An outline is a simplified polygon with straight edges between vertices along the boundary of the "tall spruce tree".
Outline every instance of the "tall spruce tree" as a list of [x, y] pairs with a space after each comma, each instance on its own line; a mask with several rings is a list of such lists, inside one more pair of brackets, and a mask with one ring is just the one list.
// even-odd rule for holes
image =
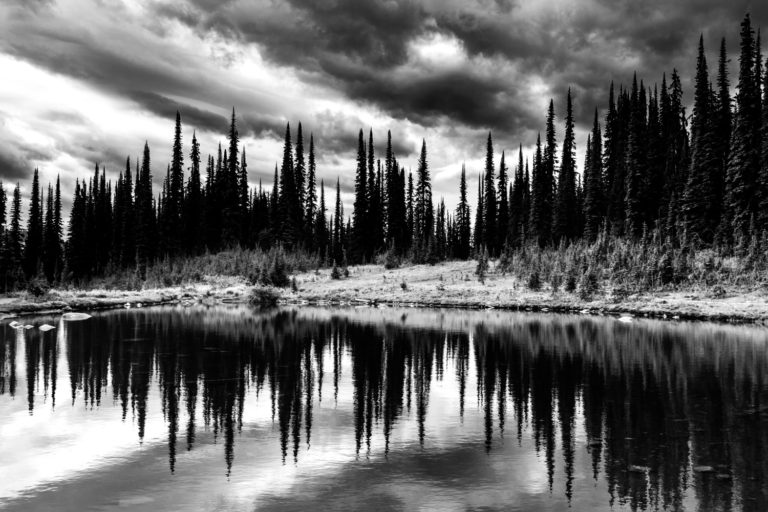
[[505, 160], [505, 154], [503, 150], [502, 153], [499, 168], [497, 194], [497, 213], [496, 224], [497, 238], [496, 243], [497, 251], [504, 248], [508, 240], [508, 230], [510, 222], [509, 195], [509, 188], [508, 169]]
[[467, 192], [466, 169], [464, 165], [462, 165], [459, 190], [459, 203], [456, 210], [456, 252], [455, 256], [460, 259], [466, 259], [470, 256], [471, 246], [471, 218], [470, 207], [468, 201]]
[[483, 189], [484, 187], [483, 210], [484, 214], [483, 225], [483, 242], [489, 252], [494, 256], [497, 252], [497, 245], [498, 237], [496, 228], [497, 218], [497, 200], [495, 186], [495, 169], [492, 136], [490, 132], [487, 139], [484, 178]]
[[626, 225], [625, 229], [627, 234], [636, 238], [642, 234], [645, 225], [644, 221], [645, 177], [645, 100], [645, 92], [642, 83], [638, 85], [636, 74], [633, 78], [632, 90], [630, 100], [630, 116], [629, 133], [627, 145], [626, 164], [625, 220]]
[[366, 154], [366, 149], [362, 128], [359, 132], [358, 142], [357, 165], [355, 183], [355, 196], [353, 207], [351, 250], [351, 255], [353, 262], [363, 262], [368, 254], [369, 230], [369, 207], [368, 178]]
[[426, 143], [423, 139], [420, 156], [418, 164], [416, 190], [415, 188], [414, 209], [415, 239], [422, 244], [425, 248], [434, 234], [434, 214], [432, 198], [431, 180], [428, 165]]
[[713, 178], [713, 169], [717, 169], [719, 164], [714, 139], [716, 126], [711, 99], [708, 71], [702, 35], [699, 42], [694, 96], [693, 117], [691, 127], [691, 164], [682, 201], [685, 230], [690, 237], [694, 236], [703, 241], [708, 242], [712, 240], [718, 221], [716, 217], [717, 209]]
[[[316, 233], [315, 229], [317, 226], [315, 222], [317, 207], [316, 168], [314, 138], [312, 133], [310, 133], [309, 152], [308, 157], [305, 202], [305, 213], [306, 223], [308, 227], [307, 237], [310, 242], [309, 246], [316, 249], [320, 248], [323, 242], [323, 238]], [[325, 214], [323, 211], [323, 220]]]
[[524, 196], [525, 192], [524, 187], [524, 169], [522, 143], [519, 145], [518, 162], [516, 167], [509, 200], [510, 216], [508, 231], [509, 241], [514, 249], [521, 245], [524, 229], [525, 231], [525, 201]]
[[604, 217], [605, 208], [603, 204], [603, 170], [602, 139], [601, 130], [598, 119], [598, 112], [596, 108], [595, 112], [592, 131], [590, 135], [587, 149], [588, 155], [585, 167], [584, 184], [584, 196], [585, 236], [588, 241], [593, 241], [599, 233]]
[[483, 188], [484, 182], [484, 176], [480, 174], [478, 181], [478, 187], [477, 206], [475, 220], [473, 242], [473, 248], [476, 255], [483, 249], [486, 240], [485, 233], [484, 192]]
[[757, 115], [760, 100], [759, 91], [755, 86], [754, 69], [755, 46], [754, 35], [749, 14], [747, 14], [741, 24], [741, 36], [739, 64], [738, 92], [736, 96], [736, 108], [727, 167], [725, 207], [728, 213], [730, 229], [721, 230], [725, 233], [733, 233], [734, 240], [743, 250], [747, 246], [750, 236], [750, 224], [754, 213], [755, 191], [759, 161], [758, 133], [760, 121]]
[[557, 193], [554, 211], [554, 221], [553, 232], [556, 241], [571, 240], [576, 236], [578, 216], [576, 194], [575, 143], [573, 112], [571, 93], [569, 88], [567, 96], [566, 107], [565, 130], [563, 142], [563, 151], [560, 170], [558, 177]]
[[43, 247], [43, 211], [41, 194], [39, 182], [39, 172], [36, 168], [34, 171], [30, 195], [30, 202], [27, 229], [26, 241], [24, 247], [24, 272], [29, 279], [36, 274], [41, 263], [41, 259]]

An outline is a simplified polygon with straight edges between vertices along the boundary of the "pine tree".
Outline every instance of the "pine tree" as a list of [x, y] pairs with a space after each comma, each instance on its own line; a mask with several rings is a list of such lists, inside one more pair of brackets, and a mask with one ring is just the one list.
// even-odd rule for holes
[[306, 243], [306, 219], [305, 215], [306, 209], [306, 166], [302, 125], [300, 121], [297, 130], [297, 134], [295, 148], [294, 169], [294, 173], [296, 189], [296, 200], [298, 204], [296, 208], [302, 213], [298, 223], [298, 234], [300, 243]]
[[414, 188], [412, 172], [409, 172], [408, 177], [407, 202], [406, 206], [407, 214], [406, 220], [407, 220], [407, 231], [406, 235], [408, 243], [408, 248], [411, 248], [414, 244], [415, 230], [416, 232], [415, 223], [414, 200]]
[[538, 134], [533, 166], [531, 192], [531, 211], [529, 219], [530, 226], [529, 231], [536, 239], [541, 248], [550, 241], [550, 235], [551, 203], [547, 202], [550, 197], [551, 186], [547, 174], [547, 169], [545, 168], [540, 134]]
[[725, 37], [721, 41], [718, 66], [717, 87], [718, 93], [713, 115], [715, 124], [713, 142], [717, 165], [714, 169], [714, 178], [712, 184], [715, 200], [716, 210], [718, 218], [722, 215], [728, 158], [732, 127], [732, 119], [729, 75], [728, 70], [728, 62]]
[[366, 248], [366, 259], [370, 260], [373, 256], [381, 247], [384, 234], [382, 230], [383, 226], [383, 220], [381, 206], [381, 196], [380, 185], [374, 163], [375, 162], [372, 130], [370, 130], [367, 149], [368, 187], [367, 191], [368, 193], [367, 210], [368, 236]]
[[473, 241], [473, 248], [476, 255], [483, 249], [486, 238], [485, 233], [485, 227], [484, 223], [486, 218], [484, 210], [484, 192], [483, 188], [484, 177], [481, 175], [478, 180], [478, 192]]
[[280, 228], [280, 240], [289, 247], [293, 247], [299, 244], [300, 230], [300, 223], [302, 219], [301, 211], [295, 182], [292, 143], [291, 138], [290, 126], [289, 123], [286, 127], [282, 165], [280, 171], [279, 204]]
[[[324, 258], [328, 256], [328, 251], [329, 247], [328, 238], [329, 237], [326, 216], [326, 207], [324, 193], [324, 183], [321, 179], [320, 186], [320, 197], [319, 206], [314, 213], [315, 217], [313, 230], [315, 247], [320, 255]], [[310, 138], [310, 170], [312, 167], [312, 143]]]
[[8, 231], [6, 223], [7, 205], [7, 195], [3, 183], [0, 181], [0, 277], [3, 291], [8, 292], [8, 285], [7, 281], [9, 265]]
[[[322, 234], [318, 235], [316, 231], [317, 226], [316, 222], [317, 202], [316, 175], [315, 148], [313, 134], [310, 134], [309, 152], [308, 159], [305, 202], [306, 204], [306, 211], [305, 216], [308, 229], [307, 238], [311, 241], [310, 246], [313, 248], [321, 248], [324, 241]], [[321, 183], [321, 195], [322, 193], [322, 181]], [[323, 211], [323, 220], [325, 215]]]
[[26, 242], [24, 248], [24, 271], [28, 279], [35, 275], [41, 262], [43, 243], [43, 225], [42, 202], [39, 181], [39, 172], [36, 168], [33, 174], [33, 178], [30, 197], [30, 203], [27, 228]]
[[57, 278], [58, 273], [61, 267], [61, 244], [60, 235], [55, 222], [56, 218], [54, 194], [53, 188], [49, 183], [47, 192], [46, 203], [44, 227], [43, 256], [43, 268], [44, 274], [49, 283], [54, 282]]
[[495, 168], [491, 133], [489, 132], [487, 140], [484, 179], [484, 188], [483, 209], [484, 213], [483, 228], [483, 242], [491, 255], [495, 255], [497, 251], [497, 246], [498, 236], [496, 227], [497, 219], [497, 200], [494, 180]]
[[756, 118], [759, 100], [759, 91], [755, 89], [754, 67], [755, 44], [749, 15], [747, 13], [741, 25], [741, 49], [739, 64], [738, 92], [736, 96], [736, 111], [733, 121], [733, 128], [727, 168], [726, 185], [726, 207], [734, 239], [744, 249], [750, 237], [749, 226], [754, 212], [755, 188], [759, 158], [758, 130], [760, 120]]
[[[761, 154], [760, 177], [759, 188], [760, 192], [759, 219], [762, 226], [768, 225], [768, 70], [764, 73], [762, 119], [761, 130]], [[768, 69], [768, 59], [765, 63]]]
[[683, 208], [684, 224], [689, 237], [694, 236], [703, 241], [708, 242], [712, 240], [717, 225], [715, 196], [712, 170], [717, 168], [719, 163], [713, 141], [716, 126], [711, 101], [709, 77], [703, 43], [703, 36], [700, 36], [694, 97], [693, 118], [691, 126], [691, 163], [683, 198]]
[[576, 222], [578, 214], [576, 200], [575, 142], [573, 112], [570, 88], [567, 96], [565, 130], [563, 142], [563, 153], [558, 180], [556, 202], [554, 210], [554, 236], [556, 241], [571, 240], [576, 236]]
[[344, 220], [343, 205], [341, 201], [340, 182], [337, 177], [336, 196], [335, 207], [333, 219], [333, 241], [332, 258], [337, 264], [341, 264], [344, 256], [344, 245], [343, 224]]
[[239, 214], [240, 232], [239, 242], [242, 247], [247, 247], [251, 246], [252, 237], [250, 221], [251, 195], [248, 180], [248, 167], [245, 147], [242, 148], [239, 170], [238, 181]]
[[153, 205], [152, 180], [150, 152], [149, 145], [145, 143], [140, 173], [137, 179], [136, 192], [136, 248], [137, 254], [136, 258], [140, 279], [145, 279], [147, 266], [154, 260], [154, 251], [156, 240], [155, 212]]
[[239, 173], [239, 135], [237, 130], [235, 109], [233, 107], [228, 137], [229, 141], [228, 151], [225, 151], [221, 169], [220, 194], [222, 217], [222, 227], [221, 236], [224, 247], [230, 247], [239, 244], [241, 233], [241, 206], [240, 195], [238, 191]]
[[457, 244], [455, 256], [460, 259], [466, 259], [470, 256], [471, 236], [471, 218], [470, 207], [468, 203], [467, 193], [466, 170], [464, 165], [462, 165], [459, 192], [459, 203], [456, 210], [456, 228]]
[[508, 230], [510, 222], [509, 193], [508, 171], [505, 160], [505, 153], [502, 151], [499, 169], [497, 193], [497, 217], [496, 221], [497, 239], [496, 243], [497, 251], [505, 247], [508, 240]]
[[421, 243], [425, 248], [434, 233], [434, 216], [431, 183], [427, 159], [426, 141], [423, 140], [418, 166], [417, 175], [417, 180], [415, 192], [414, 218], [415, 240]]
[[509, 204], [510, 212], [510, 216], [508, 232], [509, 241], [514, 248], [521, 246], [523, 233], [526, 227], [525, 218], [525, 194], [523, 153], [521, 144], [519, 148], [518, 163], [515, 172], [510, 194]]
[[630, 103], [630, 121], [626, 160], [627, 175], [626, 179], [625, 210], [626, 234], [637, 238], [642, 234], [644, 227], [645, 172], [644, 162], [645, 136], [645, 94], [643, 85], [638, 86], [636, 74], [633, 81]]
[[193, 131], [192, 144], [190, 155], [191, 164], [189, 177], [186, 186], [186, 192], [184, 196], [184, 238], [186, 251], [191, 254], [199, 254], [203, 249], [203, 240], [201, 231], [203, 204], [202, 188], [200, 172], [200, 147], [195, 134]]
[[355, 184], [355, 197], [353, 205], [353, 221], [351, 247], [351, 257], [354, 262], [363, 262], [368, 254], [369, 231], [369, 207], [368, 178], [366, 154], [366, 150], [362, 128], [359, 132], [358, 142], [357, 165]]
[[600, 230], [605, 210], [603, 203], [603, 189], [602, 185], [603, 173], [602, 142], [601, 131], [598, 119], [598, 112], [596, 108], [594, 118], [593, 127], [588, 144], [588, 158], [585, 166], [584, 187], [585, 236], [588, 241], [593, 241], [597, 236]]

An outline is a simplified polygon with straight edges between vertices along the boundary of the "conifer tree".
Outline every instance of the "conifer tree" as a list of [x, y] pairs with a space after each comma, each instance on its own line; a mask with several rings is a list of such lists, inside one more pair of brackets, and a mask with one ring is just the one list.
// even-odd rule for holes
[[407, 204], [406, 203], [407, 215], [407, 232], [406, 234], [409, 248], [413, 247], [415, 234], [415, 225], [414, 202], [414, 188], [412, 172], [409, 172], [408, 177]]
[[[138, 271], [141, 279], [145, 279], [147, 266], [153, 261], [156, 238], [155, 213], [153, 205], [152, 179], [149, 143], [145, 143], [140, 174], [137, 179], [136, 194], [136, 246]], [[75, 209], [73, 205], [73, 216]]]
[[[321, 257], [327, 258], [328, 254], [328, 236], [329, 238], [326, 216], [326, 207], [324, 193], [324, 183], [321, 179], [320, 186], [320, 197], [319, 206], [314, 213], [315, 217], [313, 230], [315, 247], [318, 251]], [[312, 139], [310, 139], [310, 170], [312, 167]]]
[[593, 241], [597, 236], [601, 227], [605, 210], [603, 203], [603, 189], [602, 185], [603, 173], [602, 142], [601, 131], [598, 119], [598, 112], [596, 108], [593, 125], [588, 144], [588, 156], [585, 167], [584, 186], [584, 191], [585, 236], [588, 241]]
[[497, 193], [497, 217], [495, 225], [497, 232], [497, 238], [496, 243], [497, 251], [504, 248], [508, 240], [508, 230], [510, 222], [509, 195], [509, 188], [508, 171], [505, 159], [505, 153], [502, 151], [499, 169]]
[[484, 210], [484, 192], [483, 187], [484, 183], [484, 179], [483, 175], [480, 175], [478, 181], [478, 192], [473, 241], [473, 248], [476, 255], [483, 250], [486, 238], [485, 235], [485, 218], [486, 218]]
[[241, 204], [238, 183], [240, 179], [239, 172], [239, 135], [237, 130], [235, 109], [233, 107], [228, 137], [229, 141], [228, 151], [224, 152], [221, 171], [220, 189], [220, 197], [222, 209], [222, 229], [221, 234], [223, 246], [230, 247], [238, 244], [241, 236]]
[[355, 183], [355, 197], [353, 205], [353, 218], [351, 246], [351, 257], [354, 262], [363, 262], [367, 256], [367, 252], [369, 239], [369, 207], [368, 178], [366, 154], [366, 150], [362, 128], [359, 132], [358, 142], [357, 165]]
[[483, 225], [483, 242], [491, 255], [495, 255], [497, 251], [497, 246], [498, 236], [496, 228], [497, 218], [497, 200], [494, 179], [495, 181], [495, 170], [492, 137], [490, 131], [487, 140], [484, 179], [483, 188], [484, 186], [483, 210], [484, 214]]
[[190, 174], [186, 186], [186, 192], [184, 196], [184, 234], [185, 246], [187, 253], [196, 254], [202, 252], [204, 240], [201, 235], [201, 231], [203, 204], [202, 189], [200, 171], [200, 147], [196, 137], [196, 133], [193, 133], [190, 156], [191, 163], [190, 170]]
[[426, 247], [426, 245], [434, 233], [434, 212], [433, 207], [431, 183], [427, 159], [426, 141], [423, 140], [418, 166], [417, 177], [417, 182], [415, 191], [414, 206], [415, 239]]
[[556, 202], [554, 210], [554, 235], [556, 243], [562, 240], [572, 240], [576, 235], [576, 222], [578, 214], [576, 200], [575, 142], [573, 112], [570, 88], [567, 97], [566, 108], [565, 131], [563, 142], [563, 153], [558, 180]]
[[471, 236], [471, 216], [467, 193], [466, 170], [464, 165], [462, 165], [459, 190], [459, 203], [456, 210], [456, 251], [455, 256], [460, 259], [466, 259], [470, 256]]
[[44, 274], [48, 282], [54, 282], [57, 278], [59, 272], [61, 268], [61, 245], [60, 234], [55, 223], [56, 219], [54, 193], [53, 188], [49, 183], [47, 192], [46, 203], [44, 227], [43, 258], [43, 268]]
[[280, 228], [280, 240], [289, 247], [294, 247], [299, 243], [300, 229], [300, 225], [303, 215], [300, 215], [301, 209], [298, 201], [294, 172], [293, 154], [290, 127], [289, 123], [286, 127], [282, 165], [280, 171], [279, 204]]
[[[305, 217], [308, 228], [307, 238], [310, 242], [310, 247], [319, 248], [324, 241], [323, 235], [318, 235], [315, 230], [317, 226], [316, 222], [317, 202], [316, 175], [315, 151], [313, 134], [311, 132], [310, 136], [308, 162], [307, 168], [306, 191], [305, 199], [306, 207]], [[323, 211], [323, 223], [324, 225], [325, 214]], [[321, 183], [321, 194], [322, 192], [322, 181]]]
[[41, 261], [43, 245], [43, 219], [41, 194], [39, 182], [39, 172], [37, 168], [34, 170], [30, 197], [30, 203], [27, 228], [26, 242], [24, 248], [24, 272], [29, 279], [36, 274]]
[[531, 190], [531, 211], [529, 219], [530, 226], [529, 231], [536, 240], [541, 248], [549, 242], [550, 236], [551, 203], [548, 203], [551, 187], [545, 168], [540, 134], [538, 134], [533, 166]]
[[8, 291], [8, 285], [7, 280], [9, 264], [8, 243], [8, 232], [6, 223], [7, 205], [7, 195], [3, 183], [0, 181], [0, 281], [3, 291]]
[[524, 169], [522, 145], [520, 143], [518, 160], [510, 193], [509, 205], [510, 213], [510, 217], [508, 231], [510, 244], [515, 248], [520, 246], [522, 239], [522, 234], [525, 228], [525, 210]]
[[723, 232], [732, 232], [740, 248], [744, 249], [749, 240], [749, 225], [754, 212], [755, 194], [754, 192], [759, 161], [758, 129], [760, 120], [756, 117], [760, 100], [758, 91], [755, 86], [754, 71], [754, 60], [755, 50], [754, 35], [748, 13], [741, 24], [741, 50], [739, 60], [738, 92], [736, 96], [736, 110], [734, 118], [730, 150], [728, 156], [726, 183], [726, 207], [729, 217], [731, 230], [724, 229]]
[[728, 68], [728, 61], [725, 38], [722, 37], [718, 64], [717, 89], [717, 101], [713, 108], [714, 128], [715, 133], [713, 140], [715, 155], [717, 159], [717, 164], [712, 185], [716, 203], [718, 218], [722, 214], [728, 157], [732, 127], [732, 120], [729, 73]]
[[336, 196], [335, 207], [333, 219], [333, 242], [332, 259], [337, 264], [341, 264], [343, 260], [344, 250], [344, 243], [343, 226], [344, 220], [343, 205], [341, 201], [340, 182], [337, 177]]
[[637, 238], [642, 234], [644, 228], [645, 170], [644, 164], [645, 118], [645, 93], [642, 83], [638, 86], [636, 74], [633, 79], [630, 103], [630, 121], [626, 160], [626, 172], [625, 213], [626, 233], [631, 236]]
[[688, 236], [696, 236], [700, 240], [707, 242], [711, 241], [718, 222], [713, 179], [713, 169], [717, 169], [719, 164], [713, 139], [716, 126], [712, 110], [709, 77], [703, 43], [703, 36], [700, 36], [694, 97], [693, 116], [691, 127], [691, 163], [683, 198], [683, 209], [684, 223]]

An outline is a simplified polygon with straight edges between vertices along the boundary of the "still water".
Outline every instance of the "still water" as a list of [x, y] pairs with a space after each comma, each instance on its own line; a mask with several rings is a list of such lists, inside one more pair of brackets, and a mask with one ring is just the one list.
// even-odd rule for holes
[[210, 308], [159, 308], [105, 312], [81, 322], [64, 322], [53, 316], [24, 320], [35, 326], [52, 322], [58, 329], [47, 332], [0, 327], [0, 509], [19, 510], [570, 510], [768, 510], [768, 331], [760, 328], [638, 320], [624, 324], [613, 318], [440, 310], [296, 308], [264, 312], [235, 306]]

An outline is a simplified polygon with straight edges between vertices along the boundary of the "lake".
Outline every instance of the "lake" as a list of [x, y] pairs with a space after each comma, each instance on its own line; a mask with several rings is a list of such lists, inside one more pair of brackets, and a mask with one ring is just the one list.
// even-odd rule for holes
[[[260, 311], [242, 305], [211, 307], [164, 307], [100, 312], [88, 320], [65, 322], [57, 316], [23, 318], [35, 328], [15, 330], [5, 320], [0, 328], [0, 509], [17, 510], [507, 510], [768, 510], [768, 330], [757, 327], [584, 316], [483, 311], [302, 307]], [[46, 333], [37, 328], [46, 322], [58, 327]]]

